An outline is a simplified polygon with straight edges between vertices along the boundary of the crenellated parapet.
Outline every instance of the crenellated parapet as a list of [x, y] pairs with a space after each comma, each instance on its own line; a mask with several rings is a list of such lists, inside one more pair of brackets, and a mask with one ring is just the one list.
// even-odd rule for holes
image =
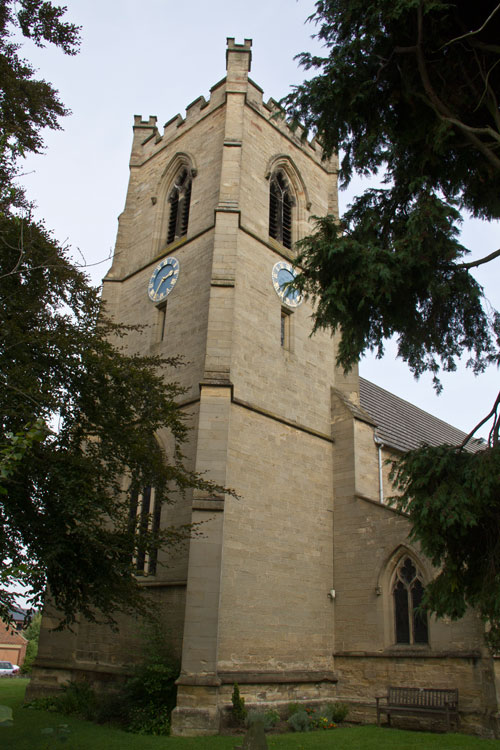
[[[253, 99], [247, 100], [247, 104], [253, 107], [281, 132], [298, 146], [305, 149], [312, 158], [326, 166], [323, 157], [323, 150], [319, 141], [315, 136], [310, 140], [307, 139], [304, 128], [299, 125], [292, 127], [289, 121], [286, 119], [284, 111], [276, 100], [271, 97], [265, 103], [261, 97], [260, 102]], [[333, 159], [328, 165], [334, 172], [337, 167], [337, 160]]]
[[157, 118], [151, 115], [146, 121], [136, 114], [134, 118], [134, 138], [131, 159], [131, 166], [138, 166], [166, 147], [215, 110], [226, 104], [228, 95], [235, 94], [244, 96], [245, 104], [283, 134], [298, 147], [304, 150], [311, 158], [329, 171], [337, 171], [337, 161], [335, 157], [325, 163], [322, 147], [315, 137], [308, 141], [303, 130], [300, 126], [291, 127], [277, 101], [272, 98], [264, 101], [262, 88], [248, 77], [251, 65], [251, 50], [252, 40], [246, 38], [243, 44], [237, 44], [233, 38], [227, 38], [226, 58], [227, 76], [211, 87], [208, 101], [204, 96], [200, 96], [187, 105], [184, 118], [179, 113], [167, 121], [161, 134], [157, 126]]

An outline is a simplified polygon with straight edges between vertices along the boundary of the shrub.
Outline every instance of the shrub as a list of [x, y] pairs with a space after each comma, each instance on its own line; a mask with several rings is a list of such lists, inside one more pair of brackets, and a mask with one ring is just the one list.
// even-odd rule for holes
[[132, 676], [126, 681], [123, 693], [123, 702], [127, 709], [125, 726], [128, 731], [141, 734], [168, 735], [170, 731], [170, 720], [171, 712], [176, 704], [177, 688], [175, 684], [180, 672], [180, 666], [172, 651], [170, 635], [161, 621], [152, 620], [142, 624], [140, 631], [143, 661], [135, 667]]
[[62, 689], [62, 692], [56, 695], [39, 697], [34, 699], [25, 705], [25, 707], [35, 709], [58, 712], [67, 715], [75, 715], [87, 720], [94, 720], [98, 703], [96, 695], [89, 683], [84, 681], [73, 681], [65, 684]]
[[138, 666], [135, 670], [134, 675], [127, 680], [125, 687], [125, 696], [129, 703], [134, 707], [146, 709], [150, 706], [154, 706], [159, 711], [167, 710], [169, 714], [175, 706], [177, 689], [175, 683], [179, 673], [179, 665], [173, 660], [158, 659]]
[[122, 688], [120, 691], [112, 691], [99, 693], [98, 699], [94, 716], [92, 720], [99, 724], [111, 723], [120, 725], [124, 728], [127, 728], [130, 715], [132, 708]]
[[28, 702], [24, 703], [24, 708], [31, 709], [49, 711], [58, 711], [57, 704], [58, 696], [43, 696], [41, 697], [35, 698]]
[[87, 681], [70, 681], [64, 686], [61, 694], [55, 697], [56, 710], [66, 715], [76, 715], [86, 720], [93, 720], [95, 716], [97, 703], [97, 698], [95, 692]]
[[163, 649], [154, 650], [154, 641], [145, 662], [135, 668], [133, 676], [126, 681], [124, 692], [124, 702], [128, 707], [126, 726], [127, 730], [138, 734], [161, 735], [168, 735], [170, 731], [170, 715], [176, 704], [177, 687], [175, 683], [179, 673], [179, 664]]
[[72, 714], [99, 723], [118, 723], [125, 729], [138, 734], [168, 735], [170, 731], [170, 714], [176, 703], [176, 680], [179, 674], [179, 665], [172, 656], [167, 635], [163, 632], [159, 623], [149, 623], [144, 632], [143, 662], [136, 666], [132, 675], [119, 690], [96, 693], [88, 682], [69, 682], [59, 695], [32, 700], [28, 707], [56, 711], [66, 714]]
[[304, 710], [301, 704], [294, 702], [288, 704], [287, 709], [287, 713], [288, 717], [292, 717], [291, 716], [299, 711]]
[[314, 722], [314, 729], [332, 729], [336, 728], [336, 724], [329, 719], [328, 717], [324, 716], [318, 716]]
[[243, 724], [247, 715], [247, 711], [245, 707], [245, 703], [244, 699], [240, 694], [238, 683], [234, 683], [232, 697], [232, 714], [233, 718], [237, 724]]
[[304, 709], [300, 708], [300, 709], [294, 712], [289, 718], [287, 722], [288, 726], [294, 731], [299, 732], [306, 732], [312, 729], [310, 716]]
[[170, 712], [175, 705], [176, 693], [175, 681], [178, 675], [178, 667], [173, 663], [158, 662], [154, 664], [144, 664], [137, 668], [135, 675], [128, 680], [121, 692], [112, 692], [96, 694], [88, 682], [71, 682], [67, 684], [60, 695], [38, 698], [30, 702], [27, 707], [31, 708], [55, 711], [68, 715], [74, 715], [99, 723], [115, 722], [120, 724], [128, 731], [140, 734], [165, 735], [170, 734]]
[[344, 720], [349, 710], [347, 704], [337, 703], [329, 703], [318, 709], [310, 707], [304, 709], [297, 704], [290, 704], [288, 708], [290, 716], [287, 722], [289, 727], [294, 731], [305, 732], [314, 729], [335, 729], [338, 723]]
[[344, 703], [336, 702], [327, 704], [321, 709], [321, 714], [326, 717], [331, 721], [336, 724], [340, 723], [344, 721], [349, 711], [349, 706]]
[[170, 711], [165, 708], [160, 709], [153, 703], [148, 706], [136, 707], [131, 710], [127, 726], [127, 730], [134, 733], [145, 735], [165, 736], [170, 734]]
[[245, 725], [249, 727], [257, 721], [262, 722], [265, 731], [268, 731], [274, 727], [280, 720], [280, 715], [276, 710], [272, 709], [265, 710], [255, 709], [251, 709], [247, 714], [245, 721]]

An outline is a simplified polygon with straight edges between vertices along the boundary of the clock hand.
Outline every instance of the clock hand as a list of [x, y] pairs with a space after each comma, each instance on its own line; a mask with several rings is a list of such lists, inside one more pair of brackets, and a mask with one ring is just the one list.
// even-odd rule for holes
[[293, 281], [295, 277], [291, 274], [289, 274], [289, 278], [282, 282], [281, 286], [281, 290], [282, 290], [286, 297], [293, 296], [295, 292], [295, 290], [290, 288], [288, 285]]
[[174, 269], [173, 269], [164, 277], [163, 277], [158, 286], [157, 292], [160, 289], [161, 285], [171, 277], [174, 273]]

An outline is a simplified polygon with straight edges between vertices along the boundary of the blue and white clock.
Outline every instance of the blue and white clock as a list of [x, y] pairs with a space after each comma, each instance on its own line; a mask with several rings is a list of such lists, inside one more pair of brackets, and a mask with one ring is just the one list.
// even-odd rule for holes
[[281, 261], [275, 264], [272, 270], [272, 283], [277, 294], [283, 303], [290, 307], [298, 307], [302, 301], [302, 296], [298, 291], [287, 286], [289, 282], [293, 281], [296, 275], [293, 267], [289, 262]]
[[150, 299], [154, 302], [162, 302], [172, 290], [177, 282], [179, 271], [179, 261], [175, 258], [171, 256], [162, 260], [155, 268], [151, 277], [148, 287], [148, 294]]

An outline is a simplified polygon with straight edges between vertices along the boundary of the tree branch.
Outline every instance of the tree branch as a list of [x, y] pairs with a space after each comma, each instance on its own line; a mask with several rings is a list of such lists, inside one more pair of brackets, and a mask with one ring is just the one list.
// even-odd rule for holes
[[[489, 79], [492, 72], [500, 62], [499, 58], [490, 68], [485, 75], [481, 70], [481, 74], [484, 80], [484, 90], [474, 111], [477, 111], [480, 107], [482, 102], [488, 93], [494, 103], [492, 109], [488, 108], [496, 123], [498, 129], [500, 129], [500, 125], [498, 117], [498, 107], [495, 92], [489, 84]], [[476, 52], [474, 50], [474, 55], [479, 69], [482, 69]]]
[[439, 49], [439, 51], [452, 44], [465, 38], [473, 36], [481, 32], [486, 26], [489, 22], [493, 16], [500, 8], [500, 3], [493, 10], [486, 20], [484, 22], [481, 27], [473, 31], [468, 32], [445, 43]]
[[[453, 124], [461, 131], [469, 141], [492, 165], [496, 170], [500, 171], [500, 160], [492, 150], [475, 135], [477, 129], [469, 127], [456, 118], [449, 108], [442, 102], [436, 93], [431, 83], [422, 49], [423, 27], [422, 4], [421, 2], [417, 11], [418, 27], [418, 39], [416, 49], [416, 54], [418, 67], [423, 86], [431, 104], [440, 118]], [[479, 129], [482, 132], [490, 131], [489, 127], [488, 129]], [[499, 137], [495, 132], [495, 138]]]
[[34, 399], [31, 395], [7, 382], [3, 382], [3, 386], [17, 393], [33, 403], [36, 407], [43, 407], [43, 404]]
[[456, 267], [466, 269], [477, 267], [483, 264], [487, 263], [496, 258], [500, 256], [500, 248], [481, 259], [475, 261], [471, 261], [467, 263], [456, 264]]
[[[458, 128], [471, 134], [476, 133], [485, 135], [489, 135], [495, 140], [500, 141], [500, 133], [498, 133], [490, 127], [477, 127], [469, 126], [457, 119], [452, 116], [445, 116], [441, 115], [441, 119], [457, 126]], [[483, 145], [485, 145], [480, 140], [479, 142]]]
[[418, 48], [416, 44], [412, 46], [406, 46], [404, 47], [400, 46], [396, 46], [394, 49], [395, 53], [400, 54], [410, 54], [417, 53]]
[[489, 435], [489, 444], [494, 446], [498, 445], [499, 440], [500, 422], [498, 415], [497, 410], [495, 410], [495, 418], [491, 429]]
[[[500, 392], [499, 392], [492, 408], [488, 415], [481, 420], [466, 437], [460, 445], [459, 448], [460, 450], [464, 448], [480, 427], [484, 425], [492, 416], [496, 416], [498, 408], [500, 404]], [[495, 418], [495, 422], [491, 432], [490, 433], [490, 441], [491, 439], [492, 433], [498, 421]], [[498, 427], [497, 430], [498, 433]]]

